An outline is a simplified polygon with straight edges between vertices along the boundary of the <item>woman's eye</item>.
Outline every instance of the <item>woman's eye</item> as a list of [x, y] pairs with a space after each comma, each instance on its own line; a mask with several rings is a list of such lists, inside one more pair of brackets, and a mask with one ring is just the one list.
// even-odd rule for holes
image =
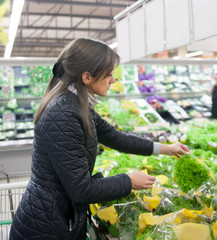
[[109, 78], [113, 76], [112, 71], [110, 74], [106, 75], [105, 79], [106, 78]]

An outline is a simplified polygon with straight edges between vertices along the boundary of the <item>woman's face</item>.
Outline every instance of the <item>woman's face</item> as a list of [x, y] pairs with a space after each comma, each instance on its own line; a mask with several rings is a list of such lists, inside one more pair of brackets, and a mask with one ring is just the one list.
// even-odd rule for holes
[[92, 83], [89, 87], [90, 91], [94, 94], [96, 94], [100, 96], [106, 96], [109, 89], [111, 85], [111, 84], [115, 83], [115, 80], [113, 76], [112, 72], [106, 77], [102, 77], [98, 80]]

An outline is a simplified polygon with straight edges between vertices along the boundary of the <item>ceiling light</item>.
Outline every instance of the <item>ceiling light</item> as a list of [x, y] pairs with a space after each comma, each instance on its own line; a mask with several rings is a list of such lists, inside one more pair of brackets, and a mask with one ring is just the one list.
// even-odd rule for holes
[[108, 46], [112, 49], [117, 48], [117, 44], [118, 46], [117, 42], [115, 42], [111, 44]]
[[195, 52], [189, 53], [185, 55], [188, 59], [188, 57], [198, 56], [203, 54], [203, 51], [199, 51]]
[[176, 60], [180, 59], [180, 56], [174, 56], [173, 59]]
[[9, 39], [5, 49], [4, 58], [10, 58], [14, 43], [15, 38], [16, 36], [18, 25], [19, 24], [22, 11], [25, 0], [14, 0], [13, 3], [12, 12], [10, 18], [9, 34], [8, 37]]

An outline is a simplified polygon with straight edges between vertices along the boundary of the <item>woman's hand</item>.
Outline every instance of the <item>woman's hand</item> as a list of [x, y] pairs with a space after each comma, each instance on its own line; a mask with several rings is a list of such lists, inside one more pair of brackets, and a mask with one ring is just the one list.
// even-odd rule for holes
[[162, 144], [161, 147], [161, 152], [159, 153], [164, 154], [171, 155], [171, 156], [173, 155], [179, 158], [180, 158], [180, 155], [185, 154], [189, 154], [190, 152], [190, 151], [186, 146], [179, 142], [169, 145]]
[[137, 190], [141, 190], [149, 188], [152, 188], [152, 184], [153, 185], [156, 178], [153, 176], [151, 176], [139, 171], [136, 171], [134, 172], [130, 174], [129, 175], [130, 179], [131, 178], [132, 185], [132, 189]]

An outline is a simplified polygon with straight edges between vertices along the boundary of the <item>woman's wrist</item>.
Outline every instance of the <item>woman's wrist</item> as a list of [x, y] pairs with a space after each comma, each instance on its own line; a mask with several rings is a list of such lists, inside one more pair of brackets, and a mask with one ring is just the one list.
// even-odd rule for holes
[[171, 154], [171, 146], [170, 145], [162, 144], [161, 145], [161, 149], [160, 154], [167, 154], [167, 155]]

